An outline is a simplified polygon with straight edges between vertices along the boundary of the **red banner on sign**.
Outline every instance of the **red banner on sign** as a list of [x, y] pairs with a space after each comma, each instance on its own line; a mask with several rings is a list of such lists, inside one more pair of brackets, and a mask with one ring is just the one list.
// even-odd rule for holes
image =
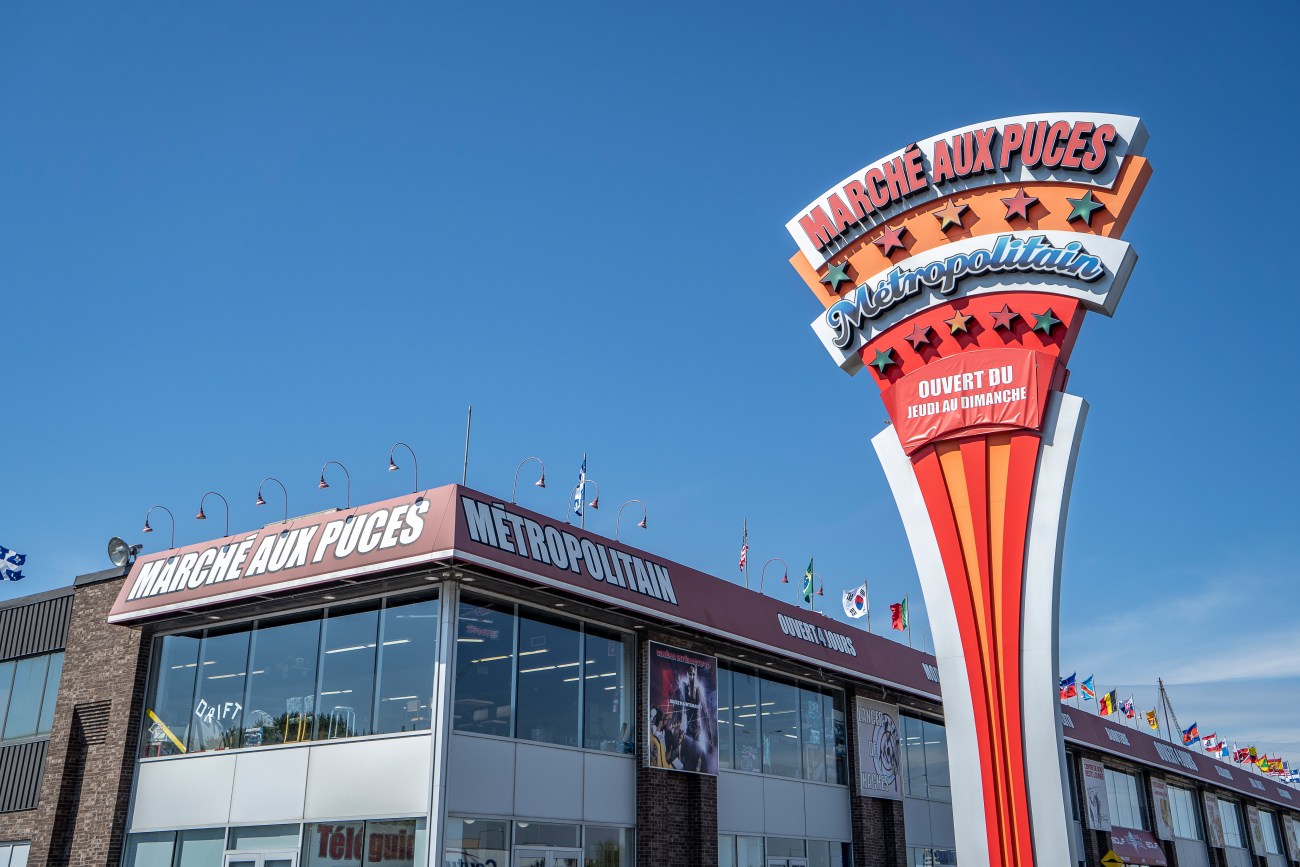
[[936, 360], [896, 381], [882, 395], [906, 453], [910, 454], [931, 442], [993, 431], [1026, 429], [1037, 430], [1041, 427], [1043, 410], [1056, 360], [1047, 354], [1017, 347], [975, 350]]
[[1148, 867], [1167, 867], [1168, 863], [1159, 841], [1150, 833], [1145, 831], [1116, 827], [1110, 832], [1112, 850], [1123, 859], [1124, 864], [1135, 865], [1148, 865]]

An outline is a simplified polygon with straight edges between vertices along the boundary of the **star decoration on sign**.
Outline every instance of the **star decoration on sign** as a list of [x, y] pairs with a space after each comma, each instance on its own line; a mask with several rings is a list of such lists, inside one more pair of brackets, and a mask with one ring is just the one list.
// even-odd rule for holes
[[1051, 332], [1054, 327], [1062, 324], [1062, 321], [1055, 317], [1053, 311], [1049, 308], [1044, 314], [1034, 314], [1035, 322], [1032, 331], [1041, 331], [1046, 335], [1050, 336]]
[[914, 324], [912, 331], [904, 337], [911, 345], [913, 349], [919, 352], [922, 346], [929, 345], [931, 341], [929, 335], [932, 329], [929, 325]]
[[1013, 216], [1017, 216], [1028, 221], [1028, 209], [1040, 200], [1036, 197], [1027, 195], [1023, 188], [1019, 188], [1014, 197], [1002, 198], [1001, 201], [1007, 208], [1005, 219], [1009, 221]]
[[999, 311], [992, 311], [991, 315], [994, 321], [993, 330], [1006, 329], [1011, 330], [1013, 321], [1021, 315], [1010, 309], [1008, 304], [1004, 304], [1004, 307]]
[[1096, 200], [1092, 191], [1088, 190], [1083, 197], [1077, 199], [1067, 198], [1067, 202], [1073, 207], [1067, 218], [1067, 222], [1078, 220], [1084, 221], [1086, 225], [1090, 226], [1092, 213], [1097, 210], [1105, 210], [1105, 205]]
[[903, 234], [908, 232], [905, 226], [901, 226], [893, 228], [886, 226], [883, 234], [873, 242], [881, 248], [884, 255], [888, 257], [893, 250], [905, 248], [901, 239]]
[[965, 333], [969, 332], [968, 323], [972, 316], [964, 314], [959, 311], [954, 311], [954, 315], [951, 319], [943, 320], [944, 324], [948, 325], [950, 329], [950, 334]]
[[847, 262], [843, 262], [836, 264], [831, 264], [828, 269], [827, 274], [818, 280], [820, 283], [829, 285], [830, 291], [834, 292], [838, 292], [840, 284], [845, 282], [852, 283], [852, 279], [846, 273]]
[[968, 206], [964, 204], [954, 204], [950, 199], [943, 208], [931, 212], [935, 217], [940, 220], [940, 224], [941, 231], [946, 231], [950, 226], [955, 225], [960, 228], [964, 228], [962, 220], [962, 216]]
[[891, 366], [897, 364], [893, 357], [893, 349], [886, 349], [884, 350], [876, 350], [874, 359], [870, 364], [877, 369], [879, 375], [883, 376], [886, 369]]

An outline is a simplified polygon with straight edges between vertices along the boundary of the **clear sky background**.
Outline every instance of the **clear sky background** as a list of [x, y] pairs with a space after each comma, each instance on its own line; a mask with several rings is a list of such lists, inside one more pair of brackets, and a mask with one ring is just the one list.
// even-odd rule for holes
[[1073, 357], [1071, 389], [1091, 402], [1070, 515], [1062, 594], [1062, 665], [1152, 707], [1157, 676], [1166, 678], [1181, 723], [1300, 759], [1296, 432], [1294, 210], [1297, 197], [1293, 35], [1300, 29], [1296, 4], [1138, 4], [1040, 9], [901, 4], [276, 4], [10, 4], [0, 7], [0, 377], [7, 419], [0, 434], [0, 544], [28, 553], [27, 580], [0, 586], [0, 599], [65, 585], [77, 574], [106, 569], [109, 536], [166, 547], [167, 517], [142, 536], [144, 511], [159, 503], [175, 512], [178, 545], [221, 535], [221, 507], [209, 498], [207, 524], [192, 520], [203, 492], [216, 489], [230, 499], [232, 532], [275, 519], [284, 509], [278, 488], [255, 510], [258, 480], [273, 475], [286, 484], [293, 516], [341, 504], [344, 486], [316, 489], [321, 463], [339, 459], [352, 471], [354, 503], [390, 497], [410, 487], [409, 462], [387, 474], [388, 448], [400, 439], [415, 447], [425, 488], [460, 480], [466, 405], [475, 405], [469, 484], [504, 497], [523, 457], [543, 457], [551, 486], [520, 491], [524, 505], [561, 516], [584, 450], [603, 496], [588, 526], [612, 535], [618, 505], [635, 496], [648, 502], [648, 530], [623, 529], [634, 544], [736, 581], [742, 522], [749, 519], [752, 564], [780, 555], [799, 573], [813, 555], [834, 612], [840, 591], [869, 578], [877, 633], [891, 603], [910, 595], [917, 644], [930, 645], [918, 581], [894, 503], [869, 442], [885, 415], [873, 385], [838, 372], [808, 328], [820, 308], [791, 268], [786, 219], [842, 176], [916, 139], [989, 118], [1052, 110], [1110, 111], [1144, 117], [1155, 174], [1125, 235], [1142, 257], [1114, 321], [1090, 317]]

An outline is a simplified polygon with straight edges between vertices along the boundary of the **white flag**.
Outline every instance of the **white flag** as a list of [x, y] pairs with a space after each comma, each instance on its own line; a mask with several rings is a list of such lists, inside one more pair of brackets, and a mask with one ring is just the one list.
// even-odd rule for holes
[[842, 601], [844, 610], [847, 616], [855, 619], [866, 615], [869, 610], [869, 603], [865, 581], [860, 587], [844, 592]]

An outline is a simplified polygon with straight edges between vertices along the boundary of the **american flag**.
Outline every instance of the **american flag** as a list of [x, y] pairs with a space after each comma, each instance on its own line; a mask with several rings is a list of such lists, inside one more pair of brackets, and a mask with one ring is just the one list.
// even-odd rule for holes
[[747, 538], [747, 521], [746, 519], [744, 526], [742, 545], [739, 558], [739, 571], [744, 572], [746, 567], [748, 547]]

